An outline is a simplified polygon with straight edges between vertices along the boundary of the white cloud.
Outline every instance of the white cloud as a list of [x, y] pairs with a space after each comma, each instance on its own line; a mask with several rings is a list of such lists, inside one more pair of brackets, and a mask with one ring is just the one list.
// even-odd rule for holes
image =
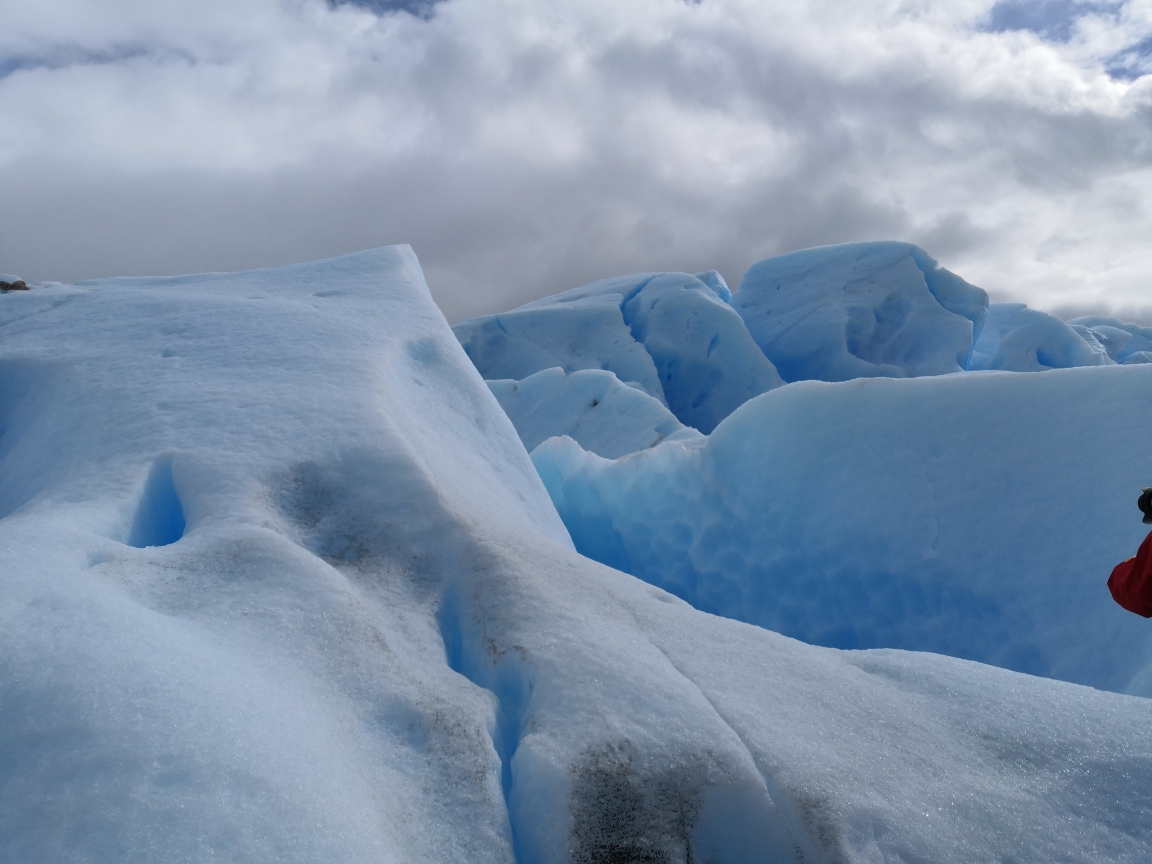
[[646, 269], [720, 269], [733, 284], [756, 258], [815, 244], [882, 237], [919, 241], [947, 265], [997, 294], [1039, 306], [1150, 306], [1152, 261], [1152, 76], [1129, 81], [1106, 73], [1117, 55], [1152, 35], [1152, 2], [1056, 4], [1068, 17], [1059, 30], [995, 28], [992, 2], [702, 0], [530, 2], [526, 0], [445, 0], [429, 19], [308, 0], [180, 3], [0, 2], [0, 269], [37, 280], [272, 265], [392, 242], [412, 242], [450, 319], [489, 311], [599, 277]]

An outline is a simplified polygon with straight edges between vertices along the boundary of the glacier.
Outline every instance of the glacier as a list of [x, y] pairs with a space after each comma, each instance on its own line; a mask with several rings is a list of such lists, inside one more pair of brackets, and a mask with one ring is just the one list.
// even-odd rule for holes
[[530, 451], [549, 438], [561, 435], [571, 438], [585, 450], [610, 459], [655, 446], [663, 441], [703, 439], [703, 435], [695, 429], [684, 425], [659, 401], [634, 385], [623, 384], [613, 373], [603, 370], [586, 369], [568, 373], [557, 366], [533, 374], [522, 380], [493, 380], [486, 383], [513, 424], [526, 449]]
[[694, 276], [680, 273], [639, 274], [600, 281], [522, 306], [509, 312], [465, 321], [452, 329], [485, 379], [520, 379], [554, 366], [569, 372], [586, 369], [610, 370], [621, 382], [638, 384], [645, 392], [663, 402], [681, 423], [706, 433], [747, 400], [784, 383], [773, 365], [757, 347], [739, 315], [726, 302], [732, 295], [718, 273], [711, 271]]
[[990, 308], [986, 325], [974, 347], [971, 368], [1012, 371], [1043, 371], [1052, 369], [1105, 365], [1115, 363], [1093, 330], [1082, 326], [1077, 329], [1051, 315], [1027, 308], [1024, 304], [993, 304]]
[[[1152, 647], [1146, 626], [1116, 607], [1100, 581], [1140, 541], [1141, 527], [1123, 512], [1152, 456], [1140, 419], [1152, 387], [1146, 365], [1152, 330], [1110, 318], [1086, 317], [1067, 322], [1017, 303], [997, 303], [910, 243], [872, 242], [804, 250], [755, 263], [737, 290], [714, 298], [738, 312], [755, 342], [791, 384], [749, 397], [707, 435], [669, 444], [656, 430], [659, 406], [636, 391], [626, 408], [591, 416], [594, 399], [551, 384], [548, 399], [512, 404], [513, 381], [493, 382], [579, 552], [667, 590], [702, 610], [766, 627], [812, 644], [838, 648], [895, 648], [935, 652], [1111, 690], [1152, 696]], [[533, 304], [541, 309], [607, 295], [609, 286], [659, 284], [651, 274], [588, 285]], [[691, 314], [669, 306], [667, 333], [691, 328]], [[545, 343], [557, 337], [545, 326], [534, 337]], [[535, 374], [559, 382], [561, 369]], [[617, 435], [606, 447], [604, 424]]]
[[1133, 504], [1152, 461], [1152, 446], [1142, 417], [1152, 400], [1152, 368], [1143, 365], [1059, 370], [1037, 375], [992, 372], [905, 380], [863, 379], [840, 383], [796, 383], [746, 403], [697, 447], [665, 444], [613, 461], [586, 452], [566, 437], [546, 440], [531, 455], [580, 552], [664, 588], [703, 610], [754, 623], [814, 644], [843, 648], [887, 647], [931, 651], [1103, 688], [1152, 695], [1152, 629], [1114, 603], [1103, 585], [1115, 563], [1133, 554], [1146, 531]]
[[747, 272], [731, 302], [759, 346], [788, 382], [811, 379], [837, 381], [863, 377], [904, 377], [944, 374], [967, 368], [975, 337], [979, 336], [987, 314], [988, 294], [942, 267], [923, 250], [909, 243], [869, 242], [804, 250], [756, 262]]
[[[740, 405], [787, 382], [809, 380], [840, 381], [871, 377], [921, 377], [989, 370], [1027, 372], [1083, 366], [1152, 362], [1152, 330], [1110, 318], [1090, 317], [1067, 322], [1019, 303], [990, 303], [987, 293], [942, 267], [922, 249], [909, 243], [878, 241], [809, 249], [759, 261], [747, 271], [734, 294], [719, 273], [646, 273], [600, 280], [504, 312], [460, 322], [452, 329], [484, 379], [491, 381], [521, 381], [552, 368], [566, 373], [599, 369], [661, 401], [681, 424], [707, 435]], [[523, 439], [529, 451], [546, 438], [570, 433], [570, 419], [586, 407], [570, 384], [571, 401], [554, 394], [547, 409], [533, 408], [532, 433]], [[619, 413], [621, 427], [636, 423], [635, 449], [645, 449], [642, 430], [653, 422], [634, 399], [638, 414], [634, 421]], [[510, 413], [520, 429], [521, 406]]]
[[[1145, 861], [1152, 857], [1152, 701], [932, 653], [825, 648], [697, 608], [656, 586], [580, 555], [537, 470], [542, 455], [564, 446], [572, 463], [600, 459], [561, 437], [543, 441], [531, 460], [514, 425], [433, 302], [411, 249], [391, 246], [330, 260], [244, 273], [38, 285], [0, 300], [0, 861], [116, 862], [606, 862]], [[897, 408], [931, 416], [938, 432], [961, 428], [996, 441], [999, 390], [1016, 388], [1022, 409], [1095, 391], [1101, 375], [1142, 392], [1148, 368], [1122, 365], [1021, 375], [994, 373], [776, 386], [763, 363], [718, 376], [733, 401], [763, 385], [711, 433], [649, 445], [639, 433], [617, 449], [640, 448], [604, 465], [669, 464], [669, 482], [696, 482], [677, 460], [738, 457], [741, 423], [786, 416], [773, 408], [801, 402], [843, 432], [844, 394], [855, 394], [866, 425]], [[659, 370], [661, 318], [647, 309], [649, 334], [598, 343], [572, 314], [562, 324], [586, 341], [544, 368], [515, 367], [531, 421], [532, 375], [560, 366], [540, 380], [573, 397], [644, 395], [623, 416], [667, 424], [665, 379], [681, 394], [709, 379], [707, 344], [730, 337], [726, 299], [708, 279], [673, 277], [659, 300], [706, 321], [684, 340], [690, 375], [651, 374], [632, 344]], [[1053, 537], [1073, 511], [1105, 501], [1085, 468], [1049, 459], [1079, 433], [1085, 448], [1125, 443], [1085, 431], [1089, 409], [1108, 408], [1118, 385], [1085, 406], [1067, 402], [1067, 414], [1086, 413], [1021, 474], [971, 482], [951, 512], [991, 525], [1030, 495], [1012, 485], [1067, 472], [1042, 490], [1067, 496], [1032, 502]], [[899, 509], [903, 482], [933, 457], [955, 465], [960, 455], [924, 450], [894, 477], [886, 503]], [[863, 435], [854, 453], [898, 463], [900, 442]], [[593, 445], [610, 425], [563, 410], [557, 416]], [[1122, 530], [1093, 539], [1103, 514], [1070, 537], [1099, 551]], [[964, 539], [941, 522], [941, 554]], [[984, 555], [1021, 554], [983, 537]], [[592, 298], [586, 306], [612, 323], [611, 304]], [[732, 336], [730, 362], [742, 363], [745, 343]], [[909, 556], [923, 552], [918, 522]], [[866, 506], [844, 497], [838, 513]], [[1093, 464], [1120, 462], [1122, 447]]]

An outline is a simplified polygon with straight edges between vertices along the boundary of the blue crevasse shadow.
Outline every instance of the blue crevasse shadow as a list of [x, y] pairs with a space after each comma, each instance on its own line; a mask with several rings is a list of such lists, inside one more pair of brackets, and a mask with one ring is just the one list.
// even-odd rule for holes
[[141, 548], [170, 545], [181, 539], [186, 529], [186, 522], [182, 504], [175, 488], [172, 471], [172, 457], [168, 455], [160, 458], [155, 462], [149, 475], [127, 542], [130, 546]]

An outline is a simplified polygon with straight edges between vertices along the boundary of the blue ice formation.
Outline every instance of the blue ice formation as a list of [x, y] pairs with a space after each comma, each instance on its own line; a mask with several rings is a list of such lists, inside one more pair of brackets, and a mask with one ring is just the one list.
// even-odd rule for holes
[[1070, 327], [1086, 338], [1085, 329], [1103, 346], [1110, 359], [1117, 363], [1147, 363], [1147, 359], [1134, 359], [1141, 355], [1152, 353], [1152, 327], [1145, 327], [1114, 318], [1101, 316], [1083, 316], [1067, 321]]
[[706, 285], [725, 303], [730, 303], [731, 299], [732, 293], [722, 275], [717, 270], [711, 270], [695, 274], [695, 277]]
[[1074, 327], [1053, 316], [1017, 303], [990, 305], [987, 320], [973, 351], [970, 368], [976, 370], [985, 369], [1024, 372], [1044, 371], [1050, 369], [1114, 364], [1101, 339], [1110, 339], [1106, 332], [1097, 335], [1086, 327]]
[[867, 242], [809, 249], [763, 260], [750, 267], [732, 301], [754, 339], [787, 382], [812, 379], [838, 381], [864, 377], [909, 377], [944, 374], [966, 369], [974, 338], [981, 332], [988, 304], [987, 294], [944, 268], [917, 246], [896, 242]]
[[[838, 381], [874, 377], [918, 377], [981, 370], [1029, 372], [1084, 366], [1152, 362], [1152, 329], [1097, 316], [1066, 322], [1020, 304], [989, 304], [987, 294], [939, 265], [923, 249], [908, 243], [887, 241], [845, 244], [805, 250], [758, 261], [746, 274], [734, 295], [718, 272], [638, 274], [599, 281], [504, 312], [463, 322], [452, 329], [484, 379], [519, 381], [547, 369], [609, 371], [623, 384], [635, 385], [667, 407], [680, 423], [707, 434], [743, 403], [788, 381], [813, 380]], [[547, 409], [533, 408], [532, 434], [523, 440], [529, 451], [547, 437], [572, 433], [569, 419], [585, 409], [574, 389], [566, 388], [577, 401], [562, 407], [559, 393], [549, 400]], [[651, 425], [645, 415], [636, 419], [641, 427]]]
[[588, 368], [612, 371], [620, 381], [637, 384], [650, 395], [664, 403], [665, 397], [658, 373], [651, 357], [633, 337], [621, 310], [622, 295], [605, 294], [562, 301], [562, 294], [554, 305], [542, 301], [502, 313], [469, 320], [455, 326], [453, 330], [468, 356], [484, 378], [490, 380], [520, 380], [545, 369], [558, 367], [567, 373]]
[[636, 386], [623, 384], [609, 371], [588, 369], [569, 373], [559, 368], [549, 368], [518, 381], [510, 380], [487, 381], [488, 385], [514, 426], [529, 453], [544, 440], [563, 434], [573, 439], [585, 450], [612, 459], [653, 446], [667, 440], [702, 440], [701, 432], [680, 423], [663, 404]]
[[543, 442], [532, 458], [579, 551], [676, 594], [700, 609], [760, 625], [811, 643], [843, 648], [884, 647], [931, 651], [1107, 689], [1152, 695], [1152, 629], [1113, 603], [1104, 584], [1114, 563], [1134, 553], [1145, 532], [1133, 503], [1152, 463], [1152, 443], [1145, 416], [1152, 401], [1152, 367], [1111, 365], [1028, 375], [1006, 373], [789, 385], [746, 403], [697, 447], [670, 443], [615, 461], [603, 460], [562, 437]]
[[592, 368], [611, 370], [622, 382], [639, 384], [646, 392], [664, 402], [681, 423], [707, 433], [747, 399], [782, 385], [782, 379], [751, 338], [739, 315], [724, 301], [731, 295], [719, 274], [712, 271], [697, 277], [682, 273], [640, 274], [597, 282], [496, 315], [479, 318], [456, 325], [454, 332], [485, 379], [518, 379], [556, 365], [567, 372]]

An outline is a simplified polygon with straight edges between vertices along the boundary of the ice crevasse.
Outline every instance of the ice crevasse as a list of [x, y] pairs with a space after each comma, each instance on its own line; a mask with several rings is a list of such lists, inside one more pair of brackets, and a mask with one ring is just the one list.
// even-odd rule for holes
[[[1152, 702], [927, 653], [825, 649], [695, 609], [659, 588], [578, 555], [514, 429], [432, 302], [411, 249], [392, 247], [309, 264], [246, 273], [40, 286], [0, 301], [0, 861], [188, 861], [687, 862], [983, 860], [1147, 861], [1152, 854], [1147, 792], [1152, 786]], [[660, 454], [687, 445], [674, 440], [638, 454]]]

